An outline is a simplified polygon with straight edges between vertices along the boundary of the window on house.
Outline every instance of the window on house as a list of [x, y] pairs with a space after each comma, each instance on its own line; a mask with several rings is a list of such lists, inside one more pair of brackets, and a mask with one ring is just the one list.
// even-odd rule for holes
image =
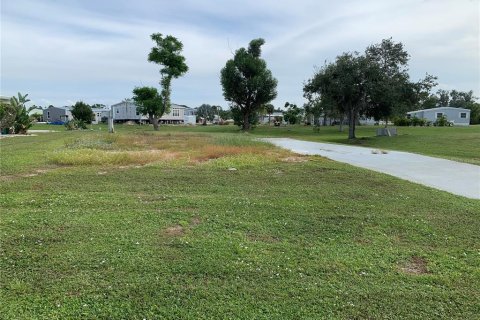
[[116, 109], [116, 113], [119, 113], [119, 109]]
[[463, 112], [461, 113], [460, 114], [460, 118], [466, 118], [467, 117], [467, 113]]
[[440, 113], [436, 113], [436, 118], [439, 119], [443, 117], [445, 115], [443, 113], [439, 112]]
[[173, 109], [172, 114], [174, 116], [179, 116], [179, 110], [177, 109]]
[[139, 114], [139, 112], [137, 110], [136, 113], [137, 117]]
[[411, 117], [411, 114], [407, 114], [406, 117], [408, 119], [412, 118]]
[[51, 112], [47, 111], [47, 118], [50, 119], [50, 113]]

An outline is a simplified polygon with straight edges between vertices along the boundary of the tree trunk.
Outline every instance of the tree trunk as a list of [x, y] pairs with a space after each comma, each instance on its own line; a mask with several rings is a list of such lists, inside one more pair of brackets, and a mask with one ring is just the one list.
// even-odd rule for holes
[[385, 128], [387, 128], [388, 124], [388, 117], [386, 117], [385, 120]]
[[250, 113], [246, 111], [245, 113], [244, 111], [243, 118], [243, 125], [242, 130], [245, 131], [249, 131], [250, 129], [249, 117]]
[[270, 127], [271, 119], [271, 114], [269, 114], [268, 123]]
[[159, 121], [158, 117], [154, 116], [150, 116], [149, 118], [150, 124], [151, 122], [155, 131], [159, 131]]
[[339, 118], [339, 131], [342, 132], [343, 132], [343, 126], [344, 118], [343, 113]]
[[349, 112], [349, 130], [348, 139], [353, 139], [357, 138], [355, 136], [355, 112], [352, 108]]

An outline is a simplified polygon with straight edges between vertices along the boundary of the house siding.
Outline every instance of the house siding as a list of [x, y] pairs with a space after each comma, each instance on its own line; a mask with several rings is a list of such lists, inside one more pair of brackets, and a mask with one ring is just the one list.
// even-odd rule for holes
[[[437, 114], [442, 113], [447, 119], [449, 121], [453, 122], [454, 125], [468, 126], [470, 122], [470, 110], [461, 108], [445, 107], [436, 108], [414, 111], [406, 113], [411, 117], [415, 117], [429, 121], [435, 122], [437, 119]], [[461, 118], [461, 113], [466, 113], [466, 118]]]
[[72, 115], [70, 110], [65, 108], [50, 107], [44, 110], [43, 111], [43, 115], [44, 121], [48, 122], [52, 122], [61, 121], [65, 122], [70, 120], [73, 119]]
[[[148, 122], [148, 116], [137, 114], [137, 106], [132, 102], [123, 102], [112, 105], [113, 113], [113, 117], [114, 121], [119, 122], [129, 121], [144, 122]], [[178, 124], [188, 122], [188, 116], [192, 113], [190, 108], [180, 105], [172, 104], [169, 113], [165, 114], [159, 119], [160, 123], [173, 124]]]

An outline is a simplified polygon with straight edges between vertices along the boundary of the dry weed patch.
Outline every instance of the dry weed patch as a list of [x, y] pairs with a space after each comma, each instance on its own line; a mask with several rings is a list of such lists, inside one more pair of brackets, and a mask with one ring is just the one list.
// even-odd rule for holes
[[401, 267], [400, 268], [401, 271], [408, 274], [412, 274], [416, 275], [427, 274], [428, 272], [427, 266], [427, 262], [424, 258], [416, 256], [413, 256], [409, 261]]

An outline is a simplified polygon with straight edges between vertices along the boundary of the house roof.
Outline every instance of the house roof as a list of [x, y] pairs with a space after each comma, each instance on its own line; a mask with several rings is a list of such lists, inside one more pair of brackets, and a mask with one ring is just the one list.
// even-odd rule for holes
[[[192, 109], [191, 108], [185, 105], [180, 105], [173, 103], [171, 103], [171, 107], [179, 108], [190, 109]], [[124, 101], [111, 105], [111, 107], [123, 106], [125, 105], [125, 101]], [[129, 101], [126, 103], [130, 106], [135, 106], [135, 103], [133, 101]]]
[[442, 110], [449, 109], [465, 111], [471, 111], [468, 109], [463, 108], [445, 107], [435, 107], [437, 108], [424, 109], [411, 111], [406, 113], [408, 114], [420, 112], [427, 111], [431, 111]]

